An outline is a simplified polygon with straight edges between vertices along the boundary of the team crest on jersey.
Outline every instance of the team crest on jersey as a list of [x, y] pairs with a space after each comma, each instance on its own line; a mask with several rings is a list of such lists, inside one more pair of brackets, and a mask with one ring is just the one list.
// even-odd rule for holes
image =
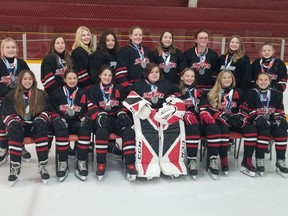
[[[9, 75], [10, 76], [2, 76], [0, 82], [1, 83], [8, 85], [11, 83], [12, 79], [13, 78]], [[14, 78], [17, 80], [17, 77]]]
[[[174, 62], [169, 62], [167, 66], [170, 68], [176, 68], [177, 66], [178, 65]], [[160, 65], [159, 63], [159, 67], [162, 69], [164, 69], [166, 67], [165, 63], [161, 63]]]
[[[234, 108], [237, 107], [237, 102], [233, 101], [232, 101], [230, 105], [230, 108]], [[220, 108], [220, 109], [224, 110], [226, 108], [226, 104], [225, 102], [221, 103]]]
[[159, 92], [155, 93], [149, 92], [147, 92], [143, 94], [143, 98], [145, 98], [145, 99], [150, 101], [152, 98], [152, 97], [156, 97], [161, 99], [164, 98], [164, 93]]
[[[119, 101], [114, 99], [110, 99], [109, 103], [111, 108], [114, 107], [119, 106]], [[102, 109], [105, 109], [106, 105], [106, 102], [105, 101], [101, 101], [100, 100], [99, 105]]]
[[279, 75], [273, 74], [269, 74], [270, 79], [273, 80], [277, 80], [278, 76]]
[[57, 75], [61, 77], [63, 77], [65, 72], [65, 69], [61, 68], [62, 69], [57, 69], [55, 73], [55, 75]]
[[258, 114], [263, 114], [267, 113], [272, 114], [275, 113], [276, 109], [274, 108], [269, 108], [268, 111], [268, 113], [265, 106], [264, 108], [257, 108], [257, 110], [256, 110]]
[[203, 63], [193, 63], [192, 66], [193, 69], [199, 70], [200, 68], [205, 69], [210, 69], [211, 68], [211, 64], [210, 64], [206, 62], [201, 62]]
[[81, 111], [81, 107], [80, 107], [75, 104], [70, 108], [67, 104], [65, 105], [60, 105], [59, 108], [60, 111], [65, 114], [67, 113], [69, 109], [72, 109], [76, 112], [80, 112]]
[[136, 60], [135, 58], [135, 62], [134, 65], [138, 65], [137, 64], [141, 65], [143, 61], [144, 62], [148, 63], [146, 64], [150, 63], [150, 60], [148, 58], [144, 58], [144, 60], [142, 61], [142, 59], [141, 58], [137, 58]]
[[[184, 99], [183, 101], [185, 104], [187, 108], [192, 107], [194, 106], [191, 98], [186, 98], [188, 99]], [[199, 105], [200, 101], [200, 99], [196, 99], [196, 105]]]

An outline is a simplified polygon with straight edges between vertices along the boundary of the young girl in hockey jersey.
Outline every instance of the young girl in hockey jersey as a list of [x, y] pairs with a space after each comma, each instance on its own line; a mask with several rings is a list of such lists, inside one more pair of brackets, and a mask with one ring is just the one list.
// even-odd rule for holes
[[72, 69], [67, 69], [64, 74], [65, 85], [52, 92], [51, 96], [52, 124], [54, 128], [54, 132], [56, 139], [56, 147], [58, 160], [59, 160], [56, 174], [60, 181], [64, 181], [68, 174], [68, 164], [69, 134], [77, 134], [79, 139], [77, 145], [77, 158], [76, 162], [75, 175], [82, 181], [86, 180], [88, 173], [88, 169], [87, 165], [89, 145], [90, 144], [91, 130], [93, 126], [93, 122], [88, 114], [88, 101], [86, 93], [83, 89], [77, 87], [77, 73]]
[[120, 50], [117, 61], [116, 76], [117, 81], [121, 86], [125, 88], [126, 92], [130, 92], [131, 85], [140, 77], [143, 71], [146, 66], [150, 61], [150, 50], [146, 47], [141, 44], [143, 35], [143, 30], [139, 27], [132, 27], [129, 31], [129, 45], [125, 46]]
[[283, 99], [283, 95], [277, 91], [269, 88], [271, 76], [272, 75], [265, 72], [261, 72], [263, 73], [259, 73], [256, 79], [256, 83], [257, 87], [248, 91], [247, 94], [247, 107], [250, 116], [249, 121], [256, 126], [258, 133], [256, 147], [256, 168], [262, 177], [265, 171], [264, 161], [265, 151], [267, 148], [272, 135], [275, 141], [276, 157], [276, 170], [281, 176], [286, 177], [288, 172], [288, 169], [286, 165], [285, 158], [286, 151], [287, 145], [287, 122], [284, 115]]
[[123, 88], [117, 84], [113, 84], [113, 69], [107, 65], [104, 65], [99, 72], [100, 83], [93, 85], [89, 91], [89, 96], [94, 106], [89, 108], [92, 115], [92, 119], [95, 120], [95, 130], [96, 140], [95, 142], [97, 158], [97, 169], [96, 174], [101, 181], [105, 173], [106, 165], [106, 156], [108, 149], [108, 141], [109, 133], [114, 132], [122, 137], [123, 145], [123, 155], [126, 166], [128, 180], [134, 180], [137, 173], [135, 166], [135, 134], [131, 127], [132, 126], [132, 122], [130, 118], [127, 114], [127, 109], [121, 104], [126, 97], [126, 94]]
[[84, 26], [80, 26], [77, 30], [76, 32], [75, 39], [74, 43], [72, 47], [72, 51], [71, 55], [73, 59], [73, 64], [77, 72], [78, 78], [78, 85], [79, 87], [85, 89], [83, 90], [88, 90], [92, 83], [90, 76], [90, 67], [92, 55], [94, 51], [94, 47], [90, 30], [86, 27]]
[[[205, 134], [207, 138], [207, 144], [208, 154], [214, 162], [214, 156], [216, 159], [218, 152], [219, 144], [220, 143], [216, 141], [221, 138], [220, 130], [216, 124], [215, 121], [208, 111], [207, 109], [209, 106], [206, 93], [202, 90], [197, 88], [196, 85], [195, 73], [193, 69], [189, 68], [185, 68], [181, 73], [180, 89], [181, 91], [181, 98], [186, 105], [186, 112], [183, 118], [185, 123], [186, 139], [186, 143], [188, 163], [188, 169], [190, 176], [191, 174], [195, 180], [198, 172], [197, 167], [197, 157], [198, 145], [200, 141], [200, 135]], [[212, 166], [212, 163], [210, 163], [209, 168], [209, 173], [213, 174], [215, 178], [218, 174], [218, 168]]]
[[107, 31], [103, 32], [99, 40], [99, 44], [98, 44], [96, 52], [93, 54], [92, 59], [90, 71], [90, 76], [94, 84], [98, 84], [99, 82], [99, 72], [103, 65], [107, 65], [111, 67], [113, 69], [113, 73], [115, 71], [117, 64], [117, 57], [119, 49], [118, 41], [115, 34], [111, 31]]
[[[0, 72], [0, 115], [2, 115], [1, 107], [3, 103], [4, 98], [8, 93], [16, 88], [17, 79], [20, 72], [25, 69], [29, 69], [29, 68], [25, 61], [19, 58], [17, 58], [17, 54], [18, 48], [15, 40], [11, 38], [5, 38], [1, 43], [1, 51]], [[8, 152], [8, 138], [5, 129], [5, 125], [3, 122], [1, 117], [0, 120], [0, 166], [7, 162]], [[31, 154], [23, 147], [23, 151], [22, 153], [23, 159], [27, 161], [31, 158]]]
[[32, 136], [36, 145], [36, 150], [39, 164], [38, 164], [40, 176], [44, 183], [46, 183], [50, 177], [47, 170], [48, 154], [48, 110], [49, 106], [48, 101], [48, 95], [43, 91], [37, 88], [37, 82], [34, 73], [26, 68], [19, 73], [17, 83], [17, 87], [6, 95], [3, 106], [3, 110], [4, 122], [7, 127], [9, 140], [10, 166], [10, 173], [8, 180], [12, 185], [17, 182], [21, 167], [21, 158], [24, 136]]
[[261, 46], [260, 51], [261, 58], [254, 61], [251, 66], [251, 72], [252, 82], [255, 86], [257, 78], [259, 73], [267, 72], [270, 76], [271, 80], [270, 88], [279, 91], [281, 94], [285, 91], [287, 83], [287, 68], [285, 64], [281, 59], [275, 58], [275, 50], [272, 44], [268, 43], [266, 43]]
[[65, 84], [63, 77], [65, 72], [67, 68], [72, 68], [72, 61], [71, 57], [67, 48], [67, 44], [65, 39], [62, 35], [58, 34], [52, 38], [48, 55], [44, 57], [44, 58], [41, 64], [41, 81], [43, 85], [45, 91], [50, 95], [52, 92], [54, 90], [61, 86], [64, 86]]
[[208, 47], [209, 35], [208, 31], [204, 30], [200, 30], [196, 32], [195, 37], [196, 47], [187, 50], [184, 54], [187, 66], [193, 68], [196, 73], [197, 87], [202, 88], [205, 92], [209, 92], [214, 84], [219, 71], [220, 66], [218, 54], [214, 51]]
[[230, 70], [233, 74], [235, 78], [236, 84], [236, 88], [239, 88], [245, 92], [249, 90], [250, 86], [251, 74], [251, 69], [249, 57], [245, 54], [245, 49], [244, 44], [242, 38], [238, 35], [233, 35], [229, 40], [226, 50], [225, 54], [221, 55], [220, 58], [220, 70]]
[[183, 52], [179, 49], [173, 46], [174, 38], [173, 33], [169, 31], [165, 31], [161, 33], [160, 38], [160, 42], [157, 50], [154, 50], [151, 55], [151, 62], [157, 63], [159, 66], [165, 78], [172, 82], [176, 84], [179, 84], [180, 78], [180, 73], [185, 67], [186, 63], [185, 61]]

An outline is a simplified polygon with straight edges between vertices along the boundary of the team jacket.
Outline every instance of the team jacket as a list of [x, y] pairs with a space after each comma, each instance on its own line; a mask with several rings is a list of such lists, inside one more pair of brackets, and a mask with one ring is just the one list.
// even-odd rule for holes
[[[0, 59], [0, 99], [3, 99], [7, 93], [13, 90], [13, 89], [8, 86], [11, 81], [12, 81], [12, 77], [10, 75], [10, 67], [8, 70], [2, 59]], [[25, 61], [21, 59], [17, 58], [17, 68], [15, 76], [16, 76], [16, 80], [20, 72], [25, 69], [29, 69], [29, 68]]]
[[109, 52], [102, 52], [101, 50], [97, 50], [92, 56], [92, 60], [90, 66], [90, 75], [91, 79], [94, 84], [98, 84], [100, 80], [99, 79], [99, 72], [101, 68], [103, 65], [107, 65], [109, 66], [115, 71], [117, 64], [117, 56]]
[[[70, 120], [78, 120], [82, 118], [84, 116], [88, 115], [88, 106], [92, 106], [91, 102], [87, 99], [87, 94], [83, 89], [79, 88], [76, 94], [72, 108], [75, 112], [74, 116], [69, 116], [68, 111], [70, 107], [69, 106], [66, 95], [64, 85], [63, 87], [59, 87], [59, 88], [52, 92], [50, 96], [51, 102], [52, 119], [56, 118], [56, 117], [60, 116], [69, 121]], [[71, 96], [72, 92], [70, 92]]]
[[[125, 88], [127, 87], [136, 81], [142, 74], [144, 69], [141, 66], [142, 60], [137, 50], [133, 45], [128, 45], [121, 48], [121, 49], [118, 56], [117, 62], [116, 75], [116, 79], [119, 84]], [[151, 54], [149, 49], [143, 46], [142, 45], [144, 52], [144, 60], [143, 60], [145, 63], [149, 63]]]
[[159, 56], [158, 50], [153, 51], [151, 55], [151, 62], [158, 64], [164, 77], [170, 81], [178, 85], [180, 80], [180, 72], [186, 67], [186, 63], [184, 57], [184, 55], [182, 51], [178, 49], [175, 49], [175, 52], [170, 54], [170, 60], [171, 61], [167, 62], [166, 68], [167, 66], [169, 68], [169, 72], [167, 72], [163, 69], [165, 68], [165, 62], [162, 56], [164, 54], [162, 54]]
[[[261, 94], [255, 87], [247, 92], [246, 102], [245, 105], [246, 109], [250, 116], [250, 122], [253, 123], [256, 117], [260, 115], [264, 115], [267, 112], [266, 108], [262, 105], [259, 94], [260, 95]], [[285, 113], [284, 112], [283, 99], [283, 95], [277, 91], [275, 90], [269, 90], [271, 91], [271, 95], [269, 105], [268, 114], [270, 115], [270, 119], [273, 122], [276, 117], [280, 116], [284, 117]]]
[[[91, 115], [92, 120], [95, 120], [99, 112], [105, 112], [110, 116], [115, 116], [121, 111], [127, 112], [127, 110], [122, 104], [122, 102], [126, 99], [126, 95], [125, 91], [123, 87], [117, 84], [113, 84], [113, 86], [111, 92], [110, 100], [109, 105], [110, 103], [111, 110], [105, 110], [106, 104], [105, 100], [103, 98], [103, 93], [100, 87], [100, 84], [95, 84], [89, 89], [88, 94], [93, 106], [89, 107], [89, 111]], [[104, 87], [104, 92], [108, 93], [110, 85]]]
[[[184, 53], [184, 57], [186, 61], [187, 67], [191, 67], [195, 70], [197, 83], [197, 87], [202, 89], [208, 93], [213, 86], [216, 80], [219, 70], [220, 66], [219, 59], [217, 53], [209, 48], [207, 48], [208, 50], [206, 56], [206, 60], [201, 63], [203, 64], [200, 64], [200, 59], [197, 55], [195, 51], [196, 47], [189, 49]], [[205, 73], [202, 75], [199, 73], [201, 68], [205, 68]]]
[[250, 88], [251, 82], [250, 84], [251, 76], [251, 69], [250, 60], [248, 56], [246, 55], [239, 59], [234, 64], [233, 60], [228, 68], [229, 61], [230, 62], [233, 55], [227, 54], [229, 55], [221, 55], [220, 58], [220, 71], [225, 69], [230, 70], [233, 74], [235, 78], [236, 82], [236, 88], [240, 88], [241, 89], [245, 92], [247, 92]]
[[90, 74], [89, 69], [90, 71], [90, 64], [92, 56], [93, 55], [89, 55], [85, 49], [81, 47], [78, 47], [74, 49], [71, 54], [73, 62], [73, 64], [77, 72], [78, 78], [78, 86], [86, 90], [92, 85], [92, 82], [89, 75]]
[[[162, 79], [161, 79], [157, 82], [154, 84], [158, 87], [157, 88], [156, 90], [152, 92], [151, 87], [151, 86], [146, 79], [142, 78], [135, 82], [133, 86], [132, 85], [132, 90], [134, 91], [145, 99], [151, 102], [151, 107], [154, 108], [161, 108], [163, 103], [164, 103], [166, 98], [171, 95], [175, 95], [179, 97], [180, 95], [179, 87], [175, 84], [172, 83], [168, 80], [163, 77]], [[157, 102], [153, 101], [153, 97], [158, 97]]]
[[[282, 93], [285, 91], [287, 83], [287, 69], [285, 63], [281, 60], [276, 58], [270, 70], [267, 70], [267, 68], [263, 67], [265, 72], [268, 72], [271, 79], [271, 82], [270, 87]], [[257, 76], [261, 71], [261, 67], [260, 63], [261, 59], [257, 59], [252, 63], [251, 67], [252, 83], [253, 84], [255, 85]]]
[[[44, 90], [50, 95], [52, 91], [56, 89], [61, 86], [64, 86], [65, 84], [63, 77], [65, 70], [65, 60], [54, 54], [50, 54], [46, 56], [45, 56], [42, 62], [41, 67], [41, 81], [44, 87]], [[60, 60], [61, 62], [64, 67], [63, 68], [59, 62]]]
[[[6, 96], [4, 100], [2, 112], [3, 114], [3, 121], [7, 127], [10, 123], [11, 122], [16, 120], [24, 124], [29, 124], [33, 123], [33, 122], [36, 117], [40, 117], [41, 118], [47, 123], [49, 122], [49, 118], [48, 114], [49, 108], [49, 98], [46, 92], [42, 91], [44, 90], [37, 89], [37, 90], [45, 99], [45, 105], [43, 110], [37, 114], [33, 116], [31, 114], [31, 119], [27, 120], [24, 120], [23, 117], [18, 114], [14, 108], [14, 98], [15, 90], [9, 92]], [[25, 97], [23, 94], [23, 98], [27, 99], [27, 107], [29, 104], [29, 99], [27, 98], [27, 94]]]

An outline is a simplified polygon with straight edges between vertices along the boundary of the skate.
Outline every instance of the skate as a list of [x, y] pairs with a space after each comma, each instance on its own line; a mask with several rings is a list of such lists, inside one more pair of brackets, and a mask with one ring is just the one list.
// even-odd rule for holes
[[248, 158], [243, 158], [242, 163], [241, 161], [242, 168], [240, 170], [242, 173], [246, 175], [251, 177], [255, 177], [256, 171], [256, 169], [252, 163], [252, 158], [246, 157]]
[[222, 173], [223, 171], [225, 175], [228, 176], [229, 173], [227, 172], [229, 171], [228, 158], [226, 157], [222, 157], [221, 160], [221, 165]]
[[68, 162], [66, 161], [59, 161], [58, 164], [58, 168], [56, 174], [60, 181], [61, 182], [63, 182], [66, 178], [68, 175]]
[[25, 162], [29, 163], [31, 158], [31, 154], [26, 150], [25, 145], [22, 150], [22, 160]]
[[76, 177], [78, 177], [80, 180], [85, 181], [88, 175], [87, 162], [86, 160], [82, 161], [81, 160], [77, 160], [76, 163], [75, 173]]
[[44, 160], [46, 161], [40, 161], [38, 165], [39, 169], [39, 174], [44, 184], [47, 184], [49, 179], [50, 179], [50, 176], [48, 172], [47, 165], [48, 160]]
[[263, 177], [265, 170], [264, 162], [264, 158], [259, 159], [261, 158], [256, 158], [256, 168], [260, 175], [261, 176]]
[[98, 178], [99, 181], [103, 181], [102, 180], [104, 176], [106, 167], [106, 163], [100, 163], [98, 164], [97, 165], [97, 169], [96, 174]]
[[284, 178], [286, 178], [288, 174], [288, 167], [286, 165], [285, 159], [278, 159], [276, 162], [276, 172], [281, 176]]
[[218, 164], [217, 157], [218, 156], [211, 156], [209, 161], [208, 172], [208, 173], [213, 180], [216, 180], [219, 174]]
[[0, 148], [0, 166], [3, 165], [8, 162], [8, 153], [6, 148]]
[[9, 181], [11, 186], [13, 186], [18, 181], [18, 177], [20, 173], [21, 168], [21, 164], [19, 162], [15, 162], [11, 161], [10, 164], [10, 175], [8, 177], [8, 181]]
[[194, 180], [196, 180], [198, 172], [197, 167], [197, 159], [198, 158], [194, 157], [190, 159], [188, 159], [188, 171], [190, 175], [191, 175]]
[[135, 181], [136, 179], [136, 177], [138, 173], [134, 164], [126, 164], [127, 178], [129, 181]]

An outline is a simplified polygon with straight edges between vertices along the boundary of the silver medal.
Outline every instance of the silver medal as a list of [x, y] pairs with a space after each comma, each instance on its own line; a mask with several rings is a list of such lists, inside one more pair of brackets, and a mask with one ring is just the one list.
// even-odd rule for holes
[[69, 116], [74, 116], [75, 112], [76, 111], [72, 108], [70, 108], [67, 113], [68, 113]]
[[142, 60], [141, 65], [142, 68], [146, 68], [147, 64], [147, 62], [143, 61]]
[[152, 97], [151, 100], [152, 103], [155, 104], [158, 102], [158, 97]]
[[31, 119], [31, 115], [29, 113], [25, 113], [23, 117], [24, 120], [27, 121]]
[[8, 86], [13, 89], [16, 88], [17, 84], [16, 81], [11, 81]]
[[105, 111], [111, 111], [111, 106], [110, 105], [106, 105], [105, 107]]
[[205, 69], [200, 69], [199, 72], [200, 75], [204, 75], [205, 73]]
[[170, 72], [170, 67], [169, 66], [165, 66], [163, 70], [164, 70], [165, 74], [166, 73]]
[[270, 119], [270, 114], [269, 113], [265, 113], [264, 116], [265, 119], [268, 120]]

